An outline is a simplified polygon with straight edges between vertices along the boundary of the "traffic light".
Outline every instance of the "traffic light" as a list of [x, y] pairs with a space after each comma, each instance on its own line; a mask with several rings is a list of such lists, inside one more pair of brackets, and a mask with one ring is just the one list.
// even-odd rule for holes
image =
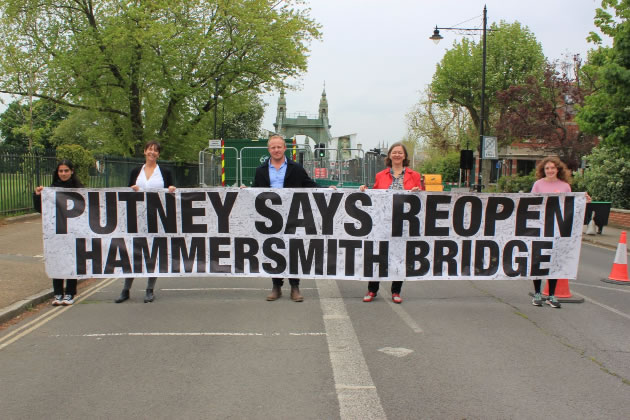
[[320, 143], [319, 145], [318, 143], [317, 153], [316, 153], [318, 157], [322, 158], [325, 157], [325, 145], [324, 143]]

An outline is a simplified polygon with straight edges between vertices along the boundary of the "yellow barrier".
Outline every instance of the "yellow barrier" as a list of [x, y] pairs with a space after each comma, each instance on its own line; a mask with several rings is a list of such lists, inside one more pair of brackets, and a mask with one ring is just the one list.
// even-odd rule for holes
[[426, 191], [443, 191], [442, 178], [441, 174], [424, 174], [424, 182]]

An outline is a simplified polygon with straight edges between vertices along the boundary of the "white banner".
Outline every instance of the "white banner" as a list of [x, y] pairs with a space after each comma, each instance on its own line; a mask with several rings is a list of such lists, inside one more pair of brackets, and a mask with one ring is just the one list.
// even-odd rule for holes
[[558, 194], [484, 194], [369, 190], [364, 193], [348, 189], [268, 189], [246, 188], [179, 189], [172, 195], [163, 190], [134, 192], [127, 188], [107, 189], [67, 189], [45, 188], [42, 197], [43, 228], [46, 271], [50, 278], [219, 276], [323, 278], [358, 280], [493, 280], [547, 278], [576, 278], [586, 201], [584, 193]]

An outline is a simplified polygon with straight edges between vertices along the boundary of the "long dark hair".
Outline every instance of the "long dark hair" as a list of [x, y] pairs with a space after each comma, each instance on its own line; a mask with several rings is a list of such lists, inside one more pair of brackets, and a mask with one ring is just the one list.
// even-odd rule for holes
[[[53, 174], [53, 178], [52, 187], [78, 188], [83, 188], [83, 185], [76, 176], [76, 172], [73, 164], [69, 159], [63, 159], [58, 162]], [[66, 165], [72, 172], [70, 179], [66, 181], [62, 181], [59, 177], [58, 172], [60, 166]]]
[[399, 146], [403, 148], [404, 153], [405, 157], [402, 163], [404, 168], [405, 167], [409, 166], [408, 153], [406, 148], [404, 144], [400, 142], [396, 142], [390, 146], [387, 153], [387, 157], [385, 159], [385, 163], [387, 167], [392, 167], [392, 162], [390, 158], [390, 155], [393, 149], [394, 148]]

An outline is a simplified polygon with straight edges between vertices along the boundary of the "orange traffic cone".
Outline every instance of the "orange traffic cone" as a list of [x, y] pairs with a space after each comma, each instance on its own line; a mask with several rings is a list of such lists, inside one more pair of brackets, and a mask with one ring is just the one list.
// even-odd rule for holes
[[[555, 293], [556, 298], [561, 302], [574, 303], [580, 303], [584, 302], [584, 298], [578, 298], [573, 296], [570, 291], [569, 286], [569, 279], [558, 279], [556, 284]], [[547, 280], [542, 296], [549, 296], [549, 283]]]
[[622, 231], [620, 237], [613, 266], [610, 274], [607, 279], [603, 279], [601, 281], [615, 284], [630, 285], [630, 280], [628, 275], [626, 231]]

